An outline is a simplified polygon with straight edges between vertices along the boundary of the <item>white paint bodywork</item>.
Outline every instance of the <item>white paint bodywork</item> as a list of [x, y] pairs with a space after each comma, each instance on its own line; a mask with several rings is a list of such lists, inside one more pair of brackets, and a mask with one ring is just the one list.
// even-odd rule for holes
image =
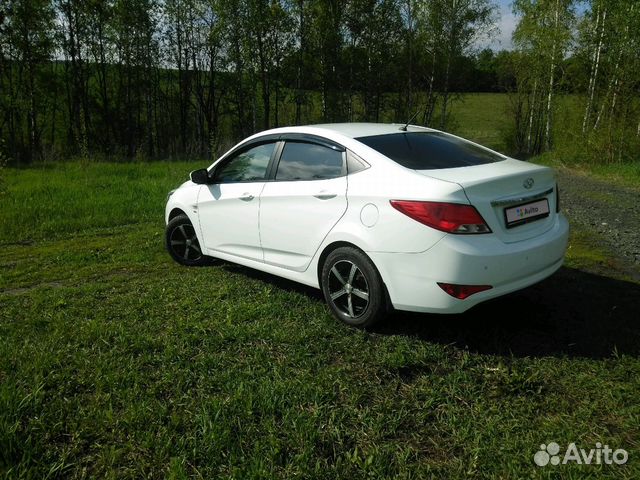
[[[556, 213], [555, 176], [551, 169], [504, 157], [503, 161], [479, 166], [417, 171], [405, 168], [358, 141], [354, 137], [398, 132], [400, 125], [362, 124], [334, 124], [274, 129], [250, 137], [239, 145], [268, 134], [302, 133], [316, 135], [336, 142], [366, 161], [371, 166], [362, 171], [334, 179], [284, 182], [272, 181], [215, 185], [196, 185], [188, 181], [175, 190], [166, 204], [166, 221], [174, 210], [186, 213], [192, 222], [206, 254], [319, 288], [318, 269], [322, 253], [337, 242], [351, 244], [363, 250], [374, 262], [387, 288], [392, 305], [398, 309], [424, 312], [455, 313], [464, 311], [478, 303], [536, 283], [555, 272], [562, 264], [568, 237], [568, 223], [564, 216]], [[391, 199], [432, 201], [473, 204], [493, 231], [489, 234], [475, 235], [448, 234], [428, 227], [395, 210], [390, 203]], [[522, 180], [533, 177], [536, 185], [527, 195], [542, 194], [551, 187], [554, 192], [547, 194], [551, 213], [547, 218], [511, 229], [504, 228], [501, 205], [491, 205], [523, 195]], [[460, 300], [447, 295], [436, 282], [472, 285], [493, 285], [491, 289]], [[422, 127], [409, 126], [409, 131], [425, 131]], [[223, 161], [230, 151], [213, 164]]]

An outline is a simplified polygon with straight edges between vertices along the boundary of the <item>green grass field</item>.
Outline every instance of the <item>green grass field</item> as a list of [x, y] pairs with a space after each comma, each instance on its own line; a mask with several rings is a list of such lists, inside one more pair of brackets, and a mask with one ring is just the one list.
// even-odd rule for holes
[[466, 94], [452, 103], [451, 114], [451, 125], [449, 130], [453, 133], [472, 140], [504, 153], [509, 153], [506, 144], [506, 138], [510, 123], [509, 102], [507, 95], [503, 94], [484, 93], [480, 94]]
[[[593, 246], [589, 231], [574, 231], [566, 267], [554, 280], [460, 316], [396, 315], [371, 333], [349, 328], [334, 321], [317, 291], [224, 262], [191, 270], [174, 264], [162, 248], [165, 193], [182, 182], [199, 163], [158, 163], [146, 164], [68, 164], [5, 171], [7, 190], [0, 200], [0, 474], [8, 478], [346, 478], [585, 478], [638, 478], [640, 474], [640, 365], [635, 327], [617, 323], [615, 312], [595, 308], [593, 291], [603, 286], [629, 295], [617, 308], [628, 314], [640, 292], [640, 286], [618, 277], [609, 253]], [[536, 467], [532, 459], [541, 444], [551, 441], [593, 449], [596, 441], [629, 451], [628, 465]], [[567, 311], [562, 293], [582, 295]], [[594, 317], [584, 324], [574, 318], [588, 312]], [[478, 127], [477, 139], [492, 135]]]

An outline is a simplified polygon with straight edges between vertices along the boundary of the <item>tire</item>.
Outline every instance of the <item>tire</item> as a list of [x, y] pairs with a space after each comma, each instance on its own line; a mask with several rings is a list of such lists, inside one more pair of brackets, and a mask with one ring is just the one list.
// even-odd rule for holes
[[167, 250], [173, 259], [178, 263], [187, 266], [201, 266], [207, 264], [207, 257], [203, 254], [193, 226], [187, 215], [181, 214], [170, 220], [165, 229], [165, 245]]
[[335, 317], [349, 325], [364, 328], [372, 326], [386, 316], [387, 312], [386, 290], [378, 272], [372, 261], [361, 251], [352, 247], [340, 247], [329, 254], [323, 264], [321, 278], [322, 290], [326, 301]]

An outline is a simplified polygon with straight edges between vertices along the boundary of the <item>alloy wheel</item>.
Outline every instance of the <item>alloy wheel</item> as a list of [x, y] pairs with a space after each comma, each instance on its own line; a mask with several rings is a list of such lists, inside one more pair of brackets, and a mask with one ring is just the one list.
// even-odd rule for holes
[[183, 259], [185, 261], [198, 261], [202, 256], [202, 252], [196, 235], [195, 230], [191, 224], [179, 224], [171, 232], [169, 238], [169, 245], [176, 257]]
[[333, 265], [329, 273], [329, 283], [328, 288], [331, 301], [338, 310], [343, 314], [354, 319], [363, 315], [366, 311], [369, 305], [369, 286], [366, 278], [360, 268], [354, 263], [348, 260], [340, 260]]

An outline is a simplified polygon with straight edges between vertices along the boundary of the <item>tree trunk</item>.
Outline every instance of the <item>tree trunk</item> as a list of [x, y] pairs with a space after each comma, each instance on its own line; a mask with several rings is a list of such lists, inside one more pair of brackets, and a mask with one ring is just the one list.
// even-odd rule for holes
[[251, 73], [252, 97], [252, 128], [251, 133], [255, 133], [257, 130], [257, 93], [255, 73], [253, 70]]
[[106, 152], [110, 154], [111, 148], [111, 139], [110, 132], [112, 128], [109, 100], [107, 85], [107, 65], [105, 53], [104, 38], [102, 22], [98, 20], [99, 49], [98, 80], [100, 87], [100, 91], [102, 99], [102, 113], [104, 128], [104, 144], [106, 147]]
[[264, 130], [268, 130], [270, 127], [270, 79], [262, 38], [262, 34], [258, 33], [258, 52], [260, 67], [260, 76], [262, 91], [263, 114], [264, 114], [263, 122]]
[[322, 82], [322, 109], [323, 121], [326, 122], [328, 121], [327, 110], [328, 92], [326, 76], [326, 72], [324, 72]]
[[36, 111], [35, 88], [35, 81], [34, 77], [35, 75], [33, 71], [34, 66], [31, 60], [28, 67], [29, 80], [28, 78], [29, 85], [29, 89], [28, 93], [29, 97], [29, 112], [28, 116], [29, 122], [29, 145], [28, 160], [32, 161], [37, 151], [37, 116]]
[[560, 4], [559, 0], [556, 0], [556, 4], [554, 28], [554, 37], [551, 56], [549, 82], [547, 98], [546, 114], [545, 137], [546, 149], [551, 150], [551, 145], [552, 103], [554, 84], [554, 80], [556, 64], [556, 58], [557, 40], [559, 17], [559, 12]]
[[246, 96], [244, 86], [244, 65], [241, 56], [242, 52], [240, 49], [240, 38], [236, 35], [234, 39], [235, 49], [235, 72], [237, 89], [236, 87], [236, 97], [238, 116], [238, 123], [240, 136], [242, 137], [246, 136], [245, 121], [245, 110]]
[[[181, 21], [177, 19], [176, 32], [177, 65], [179, 109], [180, 121], [180, 141], [182, 152], [186, 152], [187, 136], [187, 103], [186, 82], [187, 84], [185, 69], [183, 66], [183, 34]], [[188, 70], [188, 66], [187, 64], [186, 70]]]
[[[279, 110], [280, 92], [280, 88], [278, 79], [276, 73], [276, 77], [274, 79], [275, 101], [274, 102], [274, 126], [275, 128], [279, 127]], [[279, 65], [275, 68], [279, 70]]]
[[443, 91], [443, 103], [441, 120], [440, 125], [440, 129], [443, 130], [445, 129], [447, 117], [447, 110], [449, 98], [449, 83], [451, 60], [451, 52], [447, 52], [447, 57], [445, 71]]
[[412, 114], [413, 106], [413, 33], [413, 9], [412, 0], [407, 0], [406, 2], [408, 25], [407, 47], [408, 53], [408, 67], [407, 98], [407, 112], [408, 118]]
[[216, 71], [215, 58], [218, 54], [212, 49], [210, 50], [209, 69], [209, 74], [208, 97], [206, 109], [206, 113], [209, 131], [208, 142], [208, 154], [209, 158], [213, 158], [214, 153], [216, 149], [217, 139], [217, 112], [215, 108], [216, 96]]
[[[603, 43], [603, 39], [605, 28], [605, 24], [607, 11], [605, 9], [602, 14], [602, 24], [600, 28], [597, 45], [594, 51], [592, 62], [592, 66], [588, 90], [588, 98], [583, 119], [582, 131], [583, 135], [586, 131], [588, 122], [589, 122], [593, 104], [595, 88], [598, 74], [601, 50]], [[600, 13], [598, 8], [595, 30], [597, 34], [600, 20]]]
[[527, 153], [532, 153], [532, 135], [534, 120], [534, 114], [536, 109], [537, 99], [537, 84], [538, 80], [535, 77], [533, 90], [529, 106], [529, 117], [527, 131]]
[[427, 98], [427, 107], [424, 114], [423, 124], [426, 126], [432, 125], [431, 124], [433, 113], [435, 107], [434, 94], [434, 86], [436, 63], [436, 50], [434, 47], [432, 50], [432, 57], [431, 70], [429, 80], [429, 84]]
[[[57, 119], [58, 101], [59, 94], [57, 86], [53, 88], [53, 92], [52, 113], [50, 125], [50, 139], [49, 150], [53, 152], [54, 148], [56, 139], [55, 135]], [[56, 75], [57, 66], [55, 62], [52, 62], [51, 65], [52, 77]]]
[[[609, 126], [610, 130], [613, 121], [617, 99], [619, 92], [620, 80], [620, 76], [616, 75], [614, 83], [613, 93], [610, 111], [609, 122]], [[629, 22], [625, 26], [623, 39], [619, 57], [620, 59], [618, 63], [622, 60], [623, 52], [627, 49], [627, 45], [629, 36]], [[630, 15], [633, 13], [634, 5], [632, 2], [629, 9], [629, 18], [634, 18]], [[624, 120], [621, 125], [625, 125]], [[624, 133], [624, 128], [622, 130]]]
[[8, 116], [9, 130], [9, 144], [8, 149], [17, 166], [20, 166], [20, 156], [18, 153], [16, 142], [16, 125], [19, 123], [16, 119], [16, 109], [15, 107], [16, 95], [14, 91], [14, 82], [13, 61], [9, 60], [7, 62], [8, 66], [7, 70], [8, 78], [9, 112]]
[[602, 106], [598, 112], [593, 128], [594, 131], [598, 129], [604, 112], [606, 111], [606, 105], [609, 100], [609, 97], [612, 93], [618, 81], [618, 73], [622, 56], [622, 49], [620, 49], [614, 67], [613, 72], [611, 75], [608, 87], [602, 102]]
[[296, 76], [296, 100], [295, 121], [296, 125], [301, 125], [302, 94], [302, 73], [304, 66], [305, 39], [304, 36], [304, 0], [298, 0], [298, 10], [299, 16], [298, 20], [299, 24], [299, 42], [298, 62]]

